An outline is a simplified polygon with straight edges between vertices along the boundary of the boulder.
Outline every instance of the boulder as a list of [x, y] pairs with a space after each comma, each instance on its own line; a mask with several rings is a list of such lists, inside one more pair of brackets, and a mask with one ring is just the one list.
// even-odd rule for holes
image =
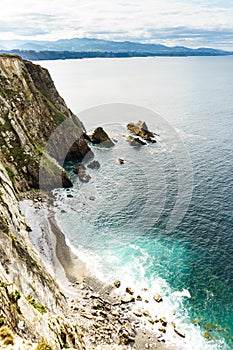
[[134, 293], [130, 287], [126, 287], [126, 293], [130, 294], [131, 295], [135, 294]]
[[211, 339], [211, 335], [209, 333], [205, 332], [203, 335], [206, 339], [210, 340]]
[[118, 280], [117, 279], [114, 283], [114, 285], [117, 289], [118, 288], [121, 286], [121, 282]]
[[119, 164], [123, 165], [125, 162], [126, 161], [122, 158], [118, 158], [117, 160]]
[[100, 163], [98, 161], [94, 160], [88, 164], [87, 167], [91, 169], [99, 169], [100, 167]]
[[143, 121], [139, 121], [135, 124], [136, 123], [130, 123], [127, 125], [127, 129], [133, 134], [140, 137], [146, 141], [154, 143], [156, 142], [155, 137], [156, 134], [148, 130], [148, 128], [145, 122]]
[[108, 135], [104, 130], [102, 127], [97, 127], [91, 135], [85, 135], [85, 138], [90, 141], [90, 142], [94, 144], [98, 144], [102, 146], [107, 147], [107, 148], [112, 147], [115, 145], [114, 143]]
[[157, 302], [159, 303], [163, 301], [162, 297], [158, 294], [157, 294], [153, 296], [153, 299]]
[[73, 168], [73, 172], [78, 175], [78, 177], [81, 182], [85, 182], [86, 183], [90, 181], [91, 177], [90, 175], [86, 173], [86, 167], [82, 164], [78, 163], [80, 164], [78, 164]]
[[131, 302], [135, 302], [135, 298], [133, 296], [129, 295], [122, 297], [121, 302], [122, 304], [126, 304]]
[[165, 318], [160, 318], [161, 325], [164, 327], [166, 327], [168, 322], [167, 321]]
[[141, 145], [146, 145], [146, 142], [142, 140], [138, 137], [134, 137], [130, 135], [127, 138], [127, 140], [131, 146], [138, 147], [143, 146]]
[[73, 168], [73, 172], [78, 175], [79, 173], [86, 170], [86, 169], [85, 165], [84, 165], [80, 163], [79, 163]]

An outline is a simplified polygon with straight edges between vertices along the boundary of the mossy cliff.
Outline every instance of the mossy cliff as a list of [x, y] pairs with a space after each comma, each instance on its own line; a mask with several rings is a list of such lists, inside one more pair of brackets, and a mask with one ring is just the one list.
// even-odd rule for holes
[[[82, 158], [89, 150], [83, 136], [84, 128], [81, 122], [74, 116], [58, 93], [47, 70], [14, 56], [0, 56], [0, 331], [0, 348], [5, 341], [12, 342], [11, 330], [18, 339], [24, 339], [30, 342], [28, 348], [33, 349], [37, 347], [36, 343], [41, 343], [41, 349], [50, 349], [46, 344], [50, 344], [52, 349], [72, 348], [83, 349], [80, 333], [75, 324], [71, 323], [67, 314], [67, 301], [54, 280], [49, 274], [27, 235], [30, 230], [19, 208], [18, 197], [20, 192], [39, 187], [39, 167], [41, 155], [44, 154], [44, 148], [50, 136], [61, 122], [68, 119], [73, 125], [73, 139], [69, 140], [66, 136], [61, 135], [60, 142], [68, 148], [67, 158]], [[46, 184], [51, 188], [62, 177], [69, 181], [66, 174], [59, 163], [61, 159], [48, 156], [48, 160], [45, 164], [45, 172], [50, 172], [50, 182]], [[9, 335], [3, 337], [9, 328]], [[77, 140], [71, 144], [75, 136]], [[23, 344], [19, 349], [24, 349]]]

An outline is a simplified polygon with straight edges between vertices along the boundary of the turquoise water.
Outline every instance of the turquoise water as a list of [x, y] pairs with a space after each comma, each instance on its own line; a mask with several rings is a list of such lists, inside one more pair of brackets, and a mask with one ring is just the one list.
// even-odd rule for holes
[[[75, 185], [71, 192], [74, 198], [67, 198], [65, 192], [59, 192], [60, 200], [57, 217], [71, 243], [100, 278], [110, 282], [117, 278], [139, 291], [144, 287], [149, 287], [152, 295], [158, 293], [164, 296], [163, 310], [153, 312], [162, 312], [168, 317], [174, 317], [182, 330], [186, 332], [185, 349], [210, 349], [227, 350], [233, 348], [233, 201], [232, 197], [233, 171], [232, 153], [233, 149], [233, 58], [223, 58], [207, 58], [173, 59], [94, 60], [54, 62], [51, 72], [64, 97], [68, 97], [73, 108], [78, 112], [79, 100], [83, 109], [96, 103], [117, 102], [135, 103], [154, 109], [164, 116], [178, 135], [176, 141], [182, 139], [193, 166], [183, 170], [193, 173], [192, 197], [184, 216], [177, 226], [168, 233], [166, 226], [178, 197], [187, 197], [187, 191], [179, 192], [179, 169], [169, 146], [170, 130], [159, 126], [159, 121], [146, 115], [140, 118], [147, 120], [152, 130], [159, 131], [160, 136], [158, 144], [136, 150], [129, 146], [122, 135], [126, 134], [125, 124], [135, 118], [130, 114], [125, 122], [116, 116], [114, 122], [102, 113], [106, 128], [118, 141], [113, 150], [95, 148], [96, 158], [102, 163], [99, 171], [89, 171], [93, 180], [88, 184], [81, 184], [73, 177]], [[88, 128], [100, 123], [101, 119], [84, 112], [79, 114]], [[64, 77], [71, 70], [74, 74], [71, 84], [64, 84]], [[126, 162], [122, 167], [116, 161], [117, 156], [125, 158]], [[211, 341], [202, 337], [205, 332], [210, 333]], [[94, 202], [88, 198], [93, 195], [97, 198]], [[44, 62], [49, 69], [51, 63]], [[59, 82], [63, 77], [63, 87]], [[67, 164], [70, 171], [73, 165]], [[83, 89], [87, 83], [89, 89]], [[195, 325], [194, 319], [200, 323]]]

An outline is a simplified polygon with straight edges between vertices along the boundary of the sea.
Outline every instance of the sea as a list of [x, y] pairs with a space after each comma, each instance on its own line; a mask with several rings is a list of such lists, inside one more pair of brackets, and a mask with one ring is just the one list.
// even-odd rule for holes
[[[170, 334], [166, 335], [168, 344], [176, 344], [179, 349], [212, 350], [233, 350], [233, 194], [233, 56], [226, 57], [146, 58], [131, 58], [40, 61], [41, 66], [48, 68], [59, 92], [73, 112], [80, 117], [88, 132], [101, 125], [115, 141], [115, 147], [108, 149], [98, 146], [91, 146], [96, 158], [101, 163], [98, 170], [86, 168], [92, 179], [87, 183], [81, 183], [72, 170], [75, 164], [66, 162], [65, 166], [74, 183], [73, 189], [54, 190], [57, 199], [56, 218], [73, 250], [84, 260], [92, 273], [105, 282], [110, 283], [117, 279], [122, 282], [122, 293], [126, 286], [130, 287], [138, 294], [146, 293], [149, 302], [147, 307], [153, 316], [161, 315], [175, 322], [180, 330], [186, 334], [182, 341]], [[140, 147], [132, 147], [127, 141], [127, 122], [146, 121], [148, 128], [155, 133], [157, 142]], [[161, 304], [153, 303], [153, 294], [160, 294], [164, 300]], [[118, 158], [124, 159], [124, 164], [119, 163]], [[89, 163], [84, 158], [84, 165]]]

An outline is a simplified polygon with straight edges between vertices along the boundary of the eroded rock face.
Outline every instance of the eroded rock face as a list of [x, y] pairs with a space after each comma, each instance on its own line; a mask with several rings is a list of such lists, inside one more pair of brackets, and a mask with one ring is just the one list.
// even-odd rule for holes
[[16, 195], [10, 176], [0, 160], [0, 183], [1, 187], [0, 200], [0, 308], [1, 312], [0, 317], [0, 327], [3, 326], [7, 327], [14, 332], [14, 337], [30, 340], [34, 343], [41, 343], [45, 338], [53, 349], [59, 350], [62, 343], [61, 334], [64, 333], [70, 346], [74, 346], [70, 338], [69, 340], [69, 334], [73, 335], [76, 348], [80, 350], [77, 330], [69, 323], [69, 330], [67, 324], [70, 322], [66, 318], [67, 303], [65, 298], [58, 285], [46, 269], [39, 255], [36, 251], [29, 238], [28, 232], [30, 229], [25, 218], [20, 212]]
[[[65, 160], [80, 160], [87, 155], [91, 153], [90, 149], [85, 140], [83, 134], [85, 130], [79, 119], [69, 110], [64, 101], [58, 93], [48, 71], [41, 67], [30, 62], [24, 61], [19, 57], [15, 56], [8, 56], [0, 55], [0, 145], [2, 152], [2, 156], [6, 165], [14, 175], [16, 191], [27, 190], [30, 188], [39, 188], [39, 171], [41, 163], [40, 160], [46, 153], [50, 157], [45, 156], [43, 175], [48, 189], [63, 184], [63, 173], [61, 167]], [[62, 124], [67, 121], [68, 130], [56, 132], [58, 126]], [[54, 136], [50, 139], [54, 132]]]
[[155, 137], [155, 133], [152, 132], [148, 130], [148, 128], [145, 122], [143, 121], [139, 121], [135, 124], [136, 123], [130, 123], [127, 125], [127, 129], [132, 133], [135, 135], [140, 137], [146, 141], [154, 143], [156, 142]]
[[91, 143], [100, 145], [104, 147], [109, 148], [114, 146], [114, 143], [108, 135], [104, 130], [102, 127], [97, 127], [91, 135], [86, 135], [86, 137]]

